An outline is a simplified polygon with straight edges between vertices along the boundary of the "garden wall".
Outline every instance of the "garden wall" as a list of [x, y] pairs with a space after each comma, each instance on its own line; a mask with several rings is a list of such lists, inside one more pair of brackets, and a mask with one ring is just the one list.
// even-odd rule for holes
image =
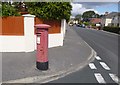
[[34, 17], [36, 16], [33, 15], [27, 14], [22, 16], [16, 17], [7, 17], [2, 19], [2, 33], [0, 33], [0, 42], [3, 42], [0, 44], [2, 44], [0, 48], [0, 52], [30, 52], [36, 50], [36, 38], [34, 25], [37, 24], [42, 24], [42, 23], [51, 25], [51, 28], [49, 30], [49, 40], [48, 44], [49, 48], [59, 46], [63, 46], [63, 38], [64, 40], [66, 21], [64, 19], [60, 21], [52, 20], [51, 21], [39, 19]]

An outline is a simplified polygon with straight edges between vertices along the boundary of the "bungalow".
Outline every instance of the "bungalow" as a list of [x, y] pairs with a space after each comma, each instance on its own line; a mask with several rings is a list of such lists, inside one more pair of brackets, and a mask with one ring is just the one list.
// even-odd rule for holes
[[101, 23], [101, 19], [99, 18], [91, 18], [90, 21], [92, 24], [100, 24]]
[[120, 20], [119, 16], [120, 18], [120, 13], [116, 12], [113, 12], [109, 13], [109, 14], [102, 17], [102, 19], [101, 23], [103, 27], [106, 26], [119, 26], [120, 28]]

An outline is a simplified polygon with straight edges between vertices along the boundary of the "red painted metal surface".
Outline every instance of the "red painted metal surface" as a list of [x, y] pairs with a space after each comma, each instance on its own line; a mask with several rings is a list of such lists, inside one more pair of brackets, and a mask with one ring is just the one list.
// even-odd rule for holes
[[36, 30], [37, 40], [37, 56], [36, 54], [37, 58], [37, 62], [47, 62], [48, 60], [48, 28], [52, 27], [50, 25], [42, 24], [37, 24], [36, 26], [35, 24], [35, 28], [38, 30]]
[[37, 28], [47, 29], [51, 27], [50, 25], [44, 24], [38, 24], [34, 26]]

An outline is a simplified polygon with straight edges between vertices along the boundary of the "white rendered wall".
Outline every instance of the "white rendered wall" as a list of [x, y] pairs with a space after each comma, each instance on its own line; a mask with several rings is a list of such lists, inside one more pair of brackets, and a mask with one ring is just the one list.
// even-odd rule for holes
[[106, 19], [105, 24], [105, 26], [109, 26], [107, 25], [110, 24], [112, 21], [112, 19]]
[[[63, 41], [65, 36], [66, 28], [66, 21], [67, 20], [63, 19], [61, 21], [61, 33], [57, 33], [51, 34], [48, 35], [48, 48], [56, 47], [59, 46], [63, 46]], [[34, 43], [35, 46], [35, 50], [36, 48], [36, 35], [35, 38], [35, 45]]]
[[63, 37], [61, 33], [57, 33], [59, 34], [49, 34], [49, 38], [48, 40], [49, 44], [48, 42], [48, 48], [60, 46], [63, 46]]
[[[1, 44], [0, 47], [0, 52], [30, 52], [36, 50], [36, 35], [34, 33], [34, 28], [35, 30], [34, 25], [34, 18], [35, 16], [27, 14], [28, 15], [23, 15], [24, 17], [24, 36], [0, 36], [0, 40]], [[66, 21], [64, 18], [61, 22], [61, 33], [49, 34], [48, 37], [48, 47], [50, 48], [52, 47], [63, 46], [63, 40], [65, 35], [66, 25]]]
[[49, 38], [48, 42], [49, 40], [48, 47], [51, 48], [52, 47], [63, 46], [63, 41], [65, 36], [66, 28], [66, 21], [67, 20], [63, 19], [61, 21], [61, 33], [49, 34]]
[[63, 33], [63, 39], [64, 39], [66, 31], [66, 21], [67, 20], [63, 19], [61, 21], [61, 33]]
[[[48, 48], [56, 47], [59, 46], [63, 46], [63, 35], [61, 33], [57, 33], [55, 34], [49, 34], [48, 37]], [[35, 44], [34, 42], [35, 49], [36, 51], [36, 35], [35, 37]]]
[[34, 17], [36, 16], [32, 15], [26, 14], [28, 15], [23, 15], [24, 17], [24, 29], [25, 43], [25, 52], [35, 51], [34, 50], [34, 45], [35, 41], [34, 34]]
[[101, 21], [102, 27], [104, 27], [106, 19], [102, 18]]
[[0, 36], [0, 38], [2, 46], [0, 46], [0, 52], [29, 52], [34, 51], [34, 45], [35, 41], [34, 34], [34, 17], [36, 16], [33, 15], [27, 14], [22, 16], [24, 16], [24, 35], [22, 36]]
[[24, 44], [25, 46], [24, 41], [25, 40], [24, 36], [0, 36], [0, 41], [2, 45], [1, 47], [0, 45], [0, 52], [24, 52], [25, 51], [25, 47]]

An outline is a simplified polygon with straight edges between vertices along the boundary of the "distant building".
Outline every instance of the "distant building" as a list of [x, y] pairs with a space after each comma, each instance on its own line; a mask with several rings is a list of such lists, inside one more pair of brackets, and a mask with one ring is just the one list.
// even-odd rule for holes
[[68, 23], [69, 25], [73, 25], [74, 23], [74, 17], [71, 17]]
[[79, 20], [77, 20], [73, 17], [71, 17], [68, 23], [69, 24], [73, 23], [71, 24], [75, 25], [73, 24], [78, 24], [79, 22]]
[[120, 27], [120, 13], [118, 13], [113, 17], [112, 18], [111, 24], [112, 26], [116, 26]]
[[93, 24], [100, 24], [101, 23], [101, 19], [99, 18], [91, 18], [90, 22]]
[[112, 12], [106, 15], [106, 13], [102, 18], [101, 22], [102, 26], [119, 26], [120, 28], [120, 12]]
[[109, 13], [110, 12], [105, 12], [104, 16], [105, 15], [106, 17]]

